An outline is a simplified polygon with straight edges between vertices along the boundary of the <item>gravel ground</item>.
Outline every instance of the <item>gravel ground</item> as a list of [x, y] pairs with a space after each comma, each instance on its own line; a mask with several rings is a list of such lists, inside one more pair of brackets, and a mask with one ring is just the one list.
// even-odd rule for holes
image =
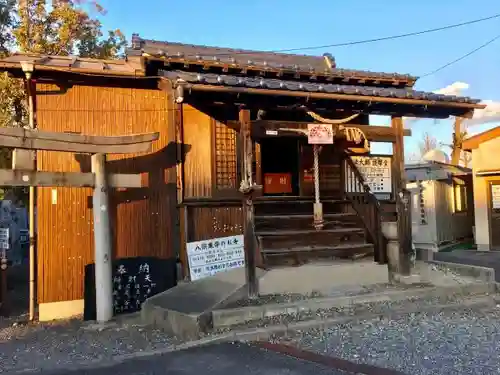
[[[328, 309], [322, 309], [310, 311], [301, 311], [297, 313], [282, 314], [251, 321], [242, 324], [234, 325], [228, 328], [223, 328], [217, 329], [211, 334], [224, 333], [233, 330], [237, 330], [249, 328], [259, 328], [277, 325], [283, 325], [287, 326], [292, 323], [313, 320], [323, 320], [327, 319], [368, 315], [378, 314], [383, 315], [399, 310], [412, 309], [416, 311], [420, 309], [431, 309], [438, 304], [441, 305], [451, 304], [459, 306], [466, 301], [475, 301], [476, 297], [481, 299], [484, 295], [473, 295], [449, 294], [433, 297], [411, 297], [405, 300], [399, 301], [388, 301], [350, 305], [341, 307], [335, 307]], [[500, 298], [500, 296], [492, 296], [491, 303]], [[489, 301], [489, 297], [485, 296]]]
[[418, 289], [431, 286], [429, 284], [423, 283], [411, 285], [393, 285], [385, 283], [380, 284], [364, 285], [342, 285], [332, 288], [328, 293], [316, 291], [307, 294], [295, 293], [278, 293], [261, 295], [256, 298], [250, 299], [246, 298], [231, 302], [222, 307], [222, 309], [228, 309], [253, 306], [261, 306], [267, 304], [272, 304], [291, 303], [310, 299], [343, 296], [350, 296], [363, 295], [372, 293], [396, 290], [401, 290]]
[[489, 308], [464, 308], [461, 312], [446, 311], [427, 313], [408, 314], [395, 319], [380, 318], [361, 321], [351, 324], [333, 326], [326, 330], [315, 330], [299, 333], [294, 337], [280, 338], [272, 340], [295, 345], [307, 350], [355, 361], [398, 370], [410, 375], [446, 374], [450, 375], [479, 374], [483, 375], [500, 374], [500, 305]]
[[0, 373], [30, 369], [50, 369], [83, 363], [96, 360], [109, 360], [116, 356], [171, 346], [175, 341], [163, 333], [137, 324], [137, 317], [125, 317], [114, 323], [101, 326], [78, 320], [72, 320], [63, 322], [38, 324], [16, 324], [15, 320], [0, 319]]

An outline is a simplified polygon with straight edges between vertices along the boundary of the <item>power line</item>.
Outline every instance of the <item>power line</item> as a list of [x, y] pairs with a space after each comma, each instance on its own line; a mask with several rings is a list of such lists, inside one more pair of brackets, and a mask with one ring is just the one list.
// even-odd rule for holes
[[469, 25], [494, 19], [499, 18], [500, 14], [496, 14], [491, 16], [455, 24], [415, 32], [395, 35], [384, 37], [362, 40], [347, 42], [332, 44], [328, 45], [305, 47], [301, 48], [287, 49], [272, 51], [270, 52], [287, 52], [309, 50], [348, 46], [360, 44], [364, 44], [407, 37], [420, 35], [434, 32], [441, 31]]
[[[279, 53], [303, 51], [309, 50], [333, 48], [336, 47], [341, 47], [378, 42], [382, 41], [398, 39], [408, 37], [421, 35], [451, 29], [474, 24], [498, 18], [500, 18], [500, 14], [496, 14], [491, 16], [464, 22], [441, 27], [423, 30], [415, 32], [400, 34], [378, 38], [368, 39], [346, 42], [316, 46], [310, 46], [297, 48], [273, 50], [263, 52], [274, 53]], [[245, 55], [255, 51], [234, 51], [230, 53], [210, 54], [213, 56], [232, 56], [240, 54]]]
[[445, 64], [438, 68], [426, 74], [420, 76], [419, 78], [423, 78], [434, 74], [460, 61], [468, 57], [484, 48], [493, 43], [497, 40], [500, 39], [500, 34], [499, 34], [485, 43], [469, 52], [454, 60]]

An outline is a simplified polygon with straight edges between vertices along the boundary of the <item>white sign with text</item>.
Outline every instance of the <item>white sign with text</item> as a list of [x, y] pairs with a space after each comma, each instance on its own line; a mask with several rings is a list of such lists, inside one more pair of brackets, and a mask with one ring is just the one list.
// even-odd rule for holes
[[352, 159], [363, 176], [366, 182], [370, 188], [371, 192], [377, 195], [380, 194], [388, 194], [392, 193], [391, 157], [379, 156], [352, 156]]
[[334, 142], [333, 129], [331, 124], [308, 124], [308, 144], [333, 144]]
[[235, 236], [226, 237], [187, 243], [186, 245], [191, 281], [198, 280], [215, 274], [219, 272], [224, 272], [233, 269], [245, 266], [244, 243], [243, 235], [237, 235]]

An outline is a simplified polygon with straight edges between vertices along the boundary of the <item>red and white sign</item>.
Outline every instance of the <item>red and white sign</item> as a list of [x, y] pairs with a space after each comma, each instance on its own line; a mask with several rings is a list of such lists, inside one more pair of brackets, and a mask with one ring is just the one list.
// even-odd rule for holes
[[333, 133], [333, 129], [331, 124], [308, 124], [308, 144], [334, 144]]

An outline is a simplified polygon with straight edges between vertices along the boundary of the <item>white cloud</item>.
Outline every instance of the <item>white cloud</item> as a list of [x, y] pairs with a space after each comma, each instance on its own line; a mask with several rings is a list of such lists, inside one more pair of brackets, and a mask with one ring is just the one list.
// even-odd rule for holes
[[[480, 103], [487, 105], [485, 109], [475, 110], [473, 118], [465, 121], [464, 126], [465, 128], [474, 127], [486, 124], [491, 124], [498, 123], [500, 126], [500, 101], [485, 100]], [[468, 90], [470, 86], [468, 83], [457, 81], [447, 86], [433, 91], [433, 93], [447, 95], [464, 96], [464, 91]], [[404, 123], [407, 128], [412, 126], [413, 124], [423, 119], [410, 117], [404, 117]], [[469, 134], [478, 133], [478, 131], [467, 130]]]
[[[480, 102], [487, 105], [485, 109], [475, 110], [473, 118], [465, 121], [463, 125], [467, 128], [471, 126], [476, 126], [485, 124], [489, 124], [497, 122], [500, 123], [500, 102], [491, 100], [485, 100]], [[464, 82], [457, 81], [443, 88], [434, 91], [434, 93], [448, 95], [464, 96], [463, 92], [469, 89], [470, 85]]]
[[469, 87], [469, 84], [463, 82], [457, 81], [443, 88], [433, 91], [433, 92], [437, 94], [448, 95], [453, 95], [460, 96], [465, 89], [466, 91]]
[[471, 126], [484, 124], [496, 122], [500, 122], [500, 102], [489, 100], [485, 100], [480, 103], [487, 105], [485, 109], [474, 110], [474, 115], [472, 119], [466, 121], [466, 126]]

